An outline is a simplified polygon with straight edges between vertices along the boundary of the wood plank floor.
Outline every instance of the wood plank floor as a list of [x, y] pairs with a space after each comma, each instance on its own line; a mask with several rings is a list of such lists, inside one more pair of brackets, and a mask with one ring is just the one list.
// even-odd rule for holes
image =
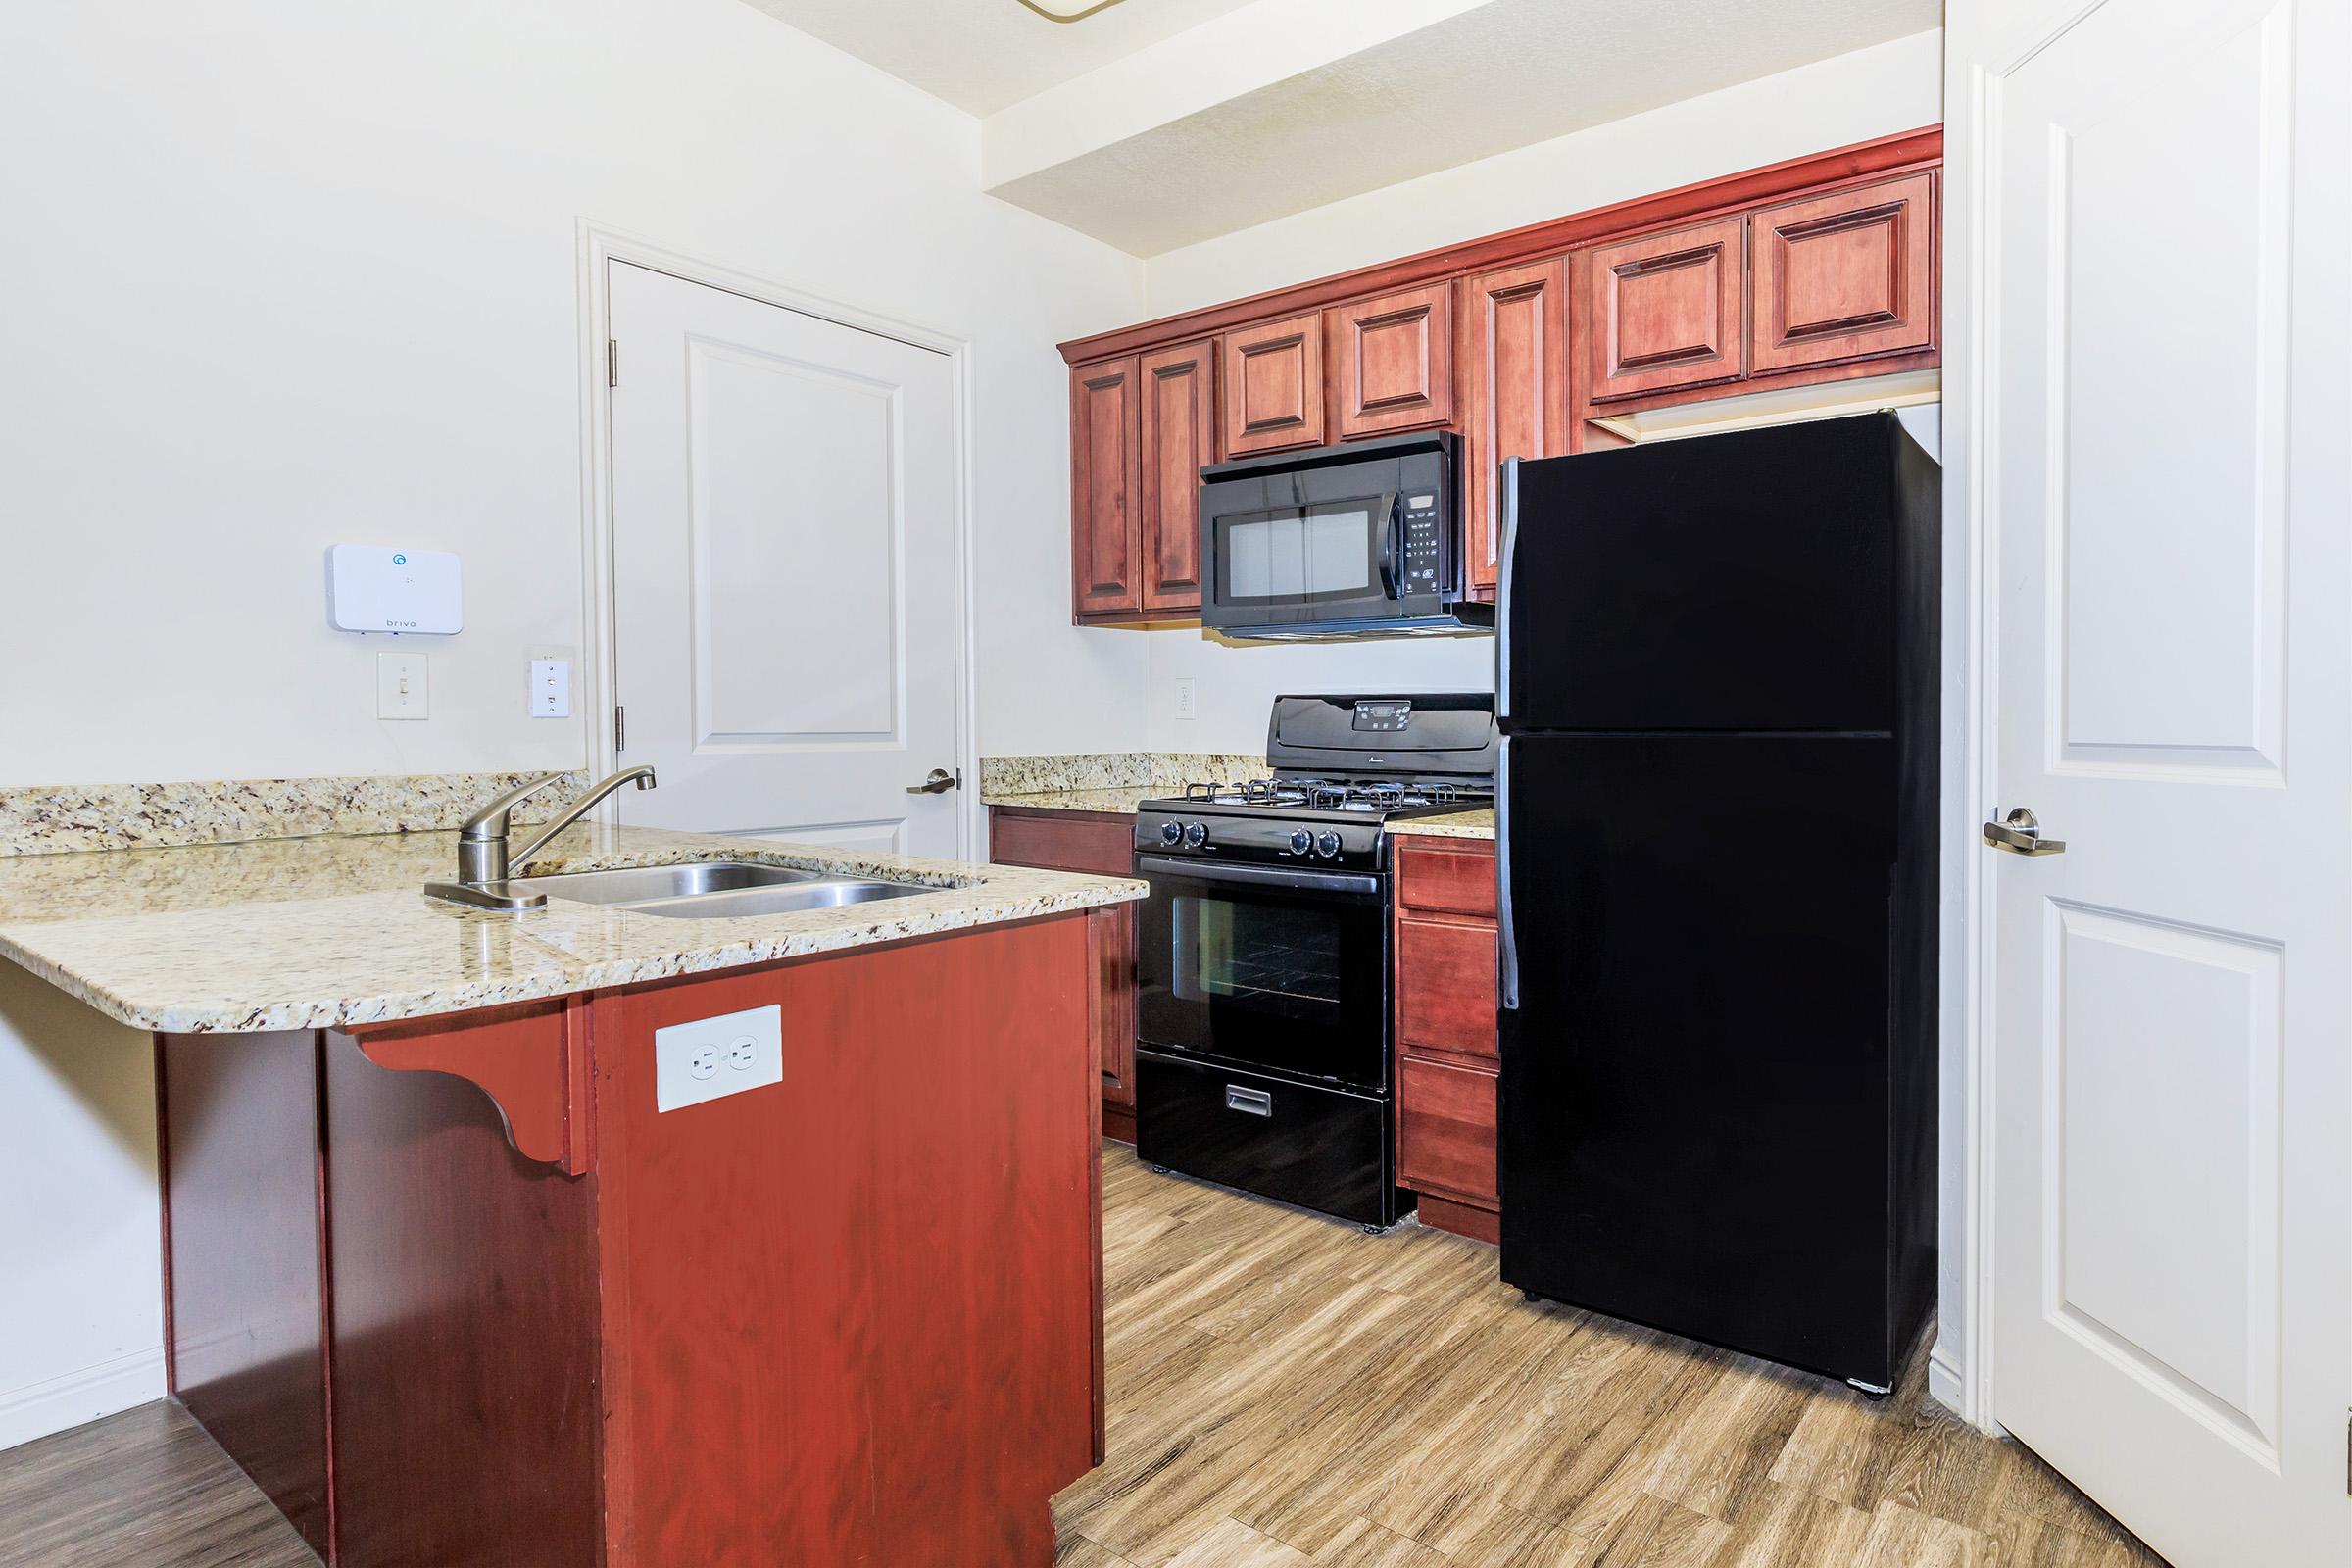
[[2162, 1562], [2018, 1444], [1987, 1440], [1924, 1400], [1924, 1356], [1895, 1396], [1877, 1406], [1824, 1380], [1565, 1308], [1530, 1305], [1498, 1282], [1494, 1250], [1414, 1225], [1383, 1238], [1183, 1179], [1155, 1176], [1118, 1145], [1105, 1155], [1108, 1461], [1056, 1499], [1061, 1568], [2162, 1568]]
[[[1493, 1250], [1412, 1225], [1385, 1238], [1140, 1167], [1123, 1145], [1105, 1154], [1109, 1427], [1108, 1462], [1056, 1499], [1062, 1568], [2163, 1568], [2157, 1559], [2018, 1445], [1988, 1441], [1923, 1402], [1921, 1371], [1883, 1405], [1821, 1380], [1561, 1308], [1530, 1306], [1496, 1281]], [[318, 1559], [178, 1406], [166, 1401], [0, 1453], [0, 1566], [21, 1568], [315, 1568]]]

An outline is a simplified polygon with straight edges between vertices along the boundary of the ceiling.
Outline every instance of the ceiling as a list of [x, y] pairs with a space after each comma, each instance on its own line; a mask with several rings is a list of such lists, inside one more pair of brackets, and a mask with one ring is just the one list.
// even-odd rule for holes
[[1062, 24], [1047, 21], [1014, 0], [746, 0], [755, 7], [976, 116], [984, 116], [1247, 4], [1251, 0], [1127, 0], [1081, 22]]
[[1942, 25], [1942, 0], [1127, 0], [1078, 24], [1052, 24], [1014, 0], [746, 0], [760, 9], [980, 117], [984, 189], [1143, 258], [1336, 201]]

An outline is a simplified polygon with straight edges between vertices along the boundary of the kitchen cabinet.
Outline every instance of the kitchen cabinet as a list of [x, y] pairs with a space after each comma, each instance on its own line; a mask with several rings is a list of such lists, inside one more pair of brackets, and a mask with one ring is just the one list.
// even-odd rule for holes
[[1751, 219], [1754, 300], [1750, 363], [1757, 373], [1932, 347], [1936, 337], [1934, 177], [1921, 173], [1766, 209]]
[[1395, 1074], [1398, 1182], [1416, 1193], [1422, 1223], [1491, 1242], [1498, 1239], [1500, 1199], [1496, 1161], [1498, 1087], [1495, 853], [1493, 841], [1400, 835], [1396, 839], [1395, 873]]
[[[997, 806], [990, 808], [990, 857], [993, 862], [1096, 874], [1132, 875], [1134, 818], [1131, 814]], [[1098, 986], [1097, 1038], [1101, 1067], [1103, 1136], [1132, 1144], [1135, 1134], [1135, 906], [1128, 904], [1102, 911], [1097, 942], [1090, 955]]]
[[1061, 344], [1072, 372], [1074, 616], [1083, 623], [1144, 625], [1196, 616], [1200, 604], [1197, 498], [1184, 484], [1185, 466], [1425, 428], [1452, 430], [1462, 438], [1465, 585], [1474, 599], [1497, 597], [1501, 548], [1497, 469], [1503, 458], [1551, 456], [1621, 443], [1634, 416], [1671, 406], [1938, 367], [1939, 126], [1821, 152]]
[[1222, 449], [1228, 459], [1283, 449], [1323, 444], [1325, 401], [1323, 320], [1319, 312], [1275, 320], [1224, 335], [1221, 359], [1226, 387]]
[[1130, 356], [1074, 368], [1071, 373], [1071, 460], [1073, 602], [1076, 614], [1136, 612], [1142, 607], [1139, 568], [1141, 460], [1138, 407], [1139, 356]]
[[1595, 249], [1585, 263], [1592, 395], [1595, 402], [1735, 378], [1743, 372], [1746, 342], [1744, 311], [1745, 222], [1734, 217], [1694, 227]]
[[1143, 566], [1140, 609], [1149, 612], [1198, 612], [1201, 603], [1199, 469], [1216, 460], [1214, 384], [1216, 357], [1214, 341], [1202, 340], [1141, 356], [1140, 461], [1141, 473], [1140, 553]]
[[1568, 392], [1564, 261], [1555, 259], [1470, 276], [1459, 284], [1456, 363], [1463, 388], [1461, 419], [1466, 580], [1479, 597], [1492, 598], [1498, 582], [1500, 548], [1498, 466], [1504, 459], [1552, 457], [1567, 451]]
[[1341, 440], [1445, 425], [1452, 422], [1454, 406], [1452, 310], [1454, 289], [1447, 281], [1339, 307], [1327, 313], [1326, 327], [1337, 389], [1337, 433]]

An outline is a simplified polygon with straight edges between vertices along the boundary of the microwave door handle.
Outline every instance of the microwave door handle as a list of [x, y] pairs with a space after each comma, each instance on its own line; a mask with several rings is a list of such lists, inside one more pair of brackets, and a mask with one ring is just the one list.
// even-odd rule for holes
[[1400, 564], [1396, 559], [1401, 538], [1401, 493], [1393, 493], [1385, 498], [1385, 521], [1380, 565], [1383, 587], [1391, 604], [1400, 601]]

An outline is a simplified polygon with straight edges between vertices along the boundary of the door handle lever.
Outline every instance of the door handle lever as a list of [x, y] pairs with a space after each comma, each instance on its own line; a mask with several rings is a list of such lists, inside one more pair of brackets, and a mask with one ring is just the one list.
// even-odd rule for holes
[[934, 767], [920, 784], [906, 787], [906, 793], [918, 795], [937, 795], [960, 786], [960, 771], [952, 774], [947, 770]]
[[2011, 810], [2003, 821], [1983, 823], [1982, 836], [1984, 844], [2028, 858], [2065, 853], [2066, 841], [2041, 838], [2036, 816], [2031, 809], [2021, 807]]

